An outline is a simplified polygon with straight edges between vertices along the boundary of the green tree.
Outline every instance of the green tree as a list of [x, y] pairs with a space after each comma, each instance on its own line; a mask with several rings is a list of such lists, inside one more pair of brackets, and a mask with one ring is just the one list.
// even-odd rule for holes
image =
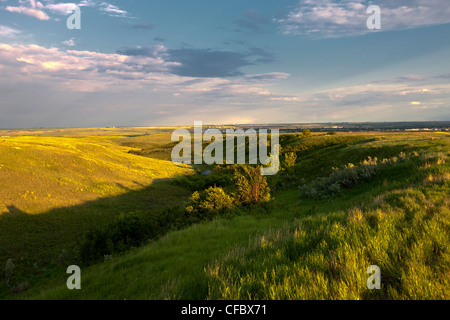
[[208, 214], [214, 212], [219, 212], [233, 207], [233, 198], [226, 193], [222, 188], [214, 186], [206, 189], [204, 194], [202, 195], [197, 191], [192, 194], [189, 205], [185, 208], [188, 213], [204, 214]]
[[290, 153], [285, 153], [284, 163], [284, 167], [287, 168], [293, 167], [295, 164], [297, 157], [296, 153], [292, 152], [288, 152]]
[[303, 137], [310, 137], [311, 135], [311, 133], [309, 129], [304, 129], [302, 132]]
[[268, 186], [266, 178], [261, 174], [261, 167], [243, 166], [239, 166], [235, 168], [234, 178], [237, 189], [237, 191], [235, 195], [235, 199], [239, 202], [245, 204], [254, 204], [262, 202], [267, 202], [271, 200], [270, 193], [270, 189]]

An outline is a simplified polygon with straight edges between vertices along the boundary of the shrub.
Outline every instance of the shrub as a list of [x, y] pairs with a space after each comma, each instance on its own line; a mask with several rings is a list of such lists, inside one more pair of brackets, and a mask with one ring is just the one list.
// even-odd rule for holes
[[233, 198], [227, 194], [225, 192], [222, 188], [218, 187], [209, 187], [205, 192], [202, 197], [198, 191], [194, 192], [190, 199], [190, 202], [186, 208], [186, 211], [190, 214], [205, 215], [209, 215], [212, 213], [222, 212], [233, 207]]
[[261, 174], [260, 167], [244, 166], [238, 166], [235, 170], [234, 178], [237, 189], [235, 196], [235, 200], [243, 204], [254, 204], [266, 202], [270, 201], [270, 189], [268, 186], [266, 178]]
[[304, 129], [302, 132], [303, 137], [310, 137], [311, 135], [311, 131], [308, 129]]
[[293, 167], [295, 165], [297, 157], [296, 153], [292, 152], [287, 152], [289, 153], [285, 153], [284, 163], [284, 167], [287, 168]]
[[138, 247], [149, 239], [155, 239], [164, 234], [170, 230], [177, 230], [191, 223], [186, 216], [184, 208], [177, 206], [173, 206], [147, 212], [138, 212], [122, 213], [111, 223], [102, 228], [93, 229], [86, 233], [80, 245], [80, 257], [83, 262], [87, 264], [95, 261], [99, 261], [106, 256], [116, 253], [123, 252], [133, 247]]
[[[319, 177], [313, 180], [308, 186], [303, 178], [299, 190], [300, 188], [301, 197], [322, 199], [338, 195], [342, 189], [348, 189], [353, 187], [357, 184], [370, 178], [377, 174], [381, 167], [394, 164], [409, 158], [403, 151], [399, 156], [388, 159], [383, 159], [380, 163], [376, 157], [372, 158], [368, 156], [368, 159], [361, 162], [359, 167], [350, 163], [347, 165], [340, 168], [334, 168], [331, 174], [327, 177]], [[418, 153], [414, 153], [410, 155], [415, 157]]]
[[113, 251], [114, 247], [110, 241], [108, 241], [108, 234], [107, 230], [99, 228], [95, 228], [97, 229], [92, 229], [84, 235], [84, 237], [80, 245], [80, 258], [84, 263], [88, 263], [96, 260], [103, 255], [107, 254]]
[[110, 233], [112, 242], [116, 244], [119, 244], [127, 248], [134, 246], [137, 246], [147, 237], [151, 235], [145, 231], [145, 223], [141, 214], [134, 212], [131, 213], [121, 213], [115, 221], [109, 233]]

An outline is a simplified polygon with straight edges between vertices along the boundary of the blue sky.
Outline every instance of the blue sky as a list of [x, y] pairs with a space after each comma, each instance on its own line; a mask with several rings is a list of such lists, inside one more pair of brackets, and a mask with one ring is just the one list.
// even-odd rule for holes
[[[211, 124], [376, 121], [450, 120], [450, 8], [448, 0], [405, 0], [391, 1], [325, 0], [279, 1], [143, 0], [111, 1], [85, 0], [73, 2], [42, 0], [0, 0], [0, 127], [54, 127], [188, 125], [198, 120]], [[368, 30], [366, 23], [370, 15], [366, 11], [370, 5], [378, 5], [381, 11], [381, 30]], [[76, 5], [81, 9], [81, 30], [67, 29], [68, 9]]]

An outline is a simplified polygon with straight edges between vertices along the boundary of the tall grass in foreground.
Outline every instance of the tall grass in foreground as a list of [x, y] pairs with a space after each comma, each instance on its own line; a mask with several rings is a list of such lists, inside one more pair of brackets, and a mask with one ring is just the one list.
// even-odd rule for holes
[[[447, 173], [446, 179], [426, 179], [421, 187], [392, 191], [374, 199], [373, 203], [362, 208], [356, 208], [327, 215], [318, 214], [305, 216], [279, 230], [258, 237], [250, 244], [231, 251], [226, 258], [212, 264], [205, 270], [209, 284], [208, 299], [450, 299], [450, 221], [449, 196], [450, 186]], [[368, 290], [366, 284], [369, 275], [365, 272], [370, 265], [378, 265], [381, 270], [382, 290]]]

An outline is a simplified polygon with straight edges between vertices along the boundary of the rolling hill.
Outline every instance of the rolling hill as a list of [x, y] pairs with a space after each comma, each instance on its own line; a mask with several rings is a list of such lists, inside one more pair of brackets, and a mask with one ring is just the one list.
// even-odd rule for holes
[[[58, 255], [68, 242], [72, 245], [69, 255], [76, 252], [76, 241], [64, 236], [61, 230], [53, 235], [60, 241], [59, 245], [42, 232], [34, 235], [32, 228], [51, 222], [54, 226], [84, 223], [85, 229], [94, 224], [105, 227], [104, 218], [128, 211], [141, 210], [148, 207], [148, 196], [157, 201], [180, 203], [187, 200], [192, 191], [182, 185], [162, 181], [143, 189], [132, 189], [134, 181], [145, 184], [138, 176], [149, 180], [191, 173], [168, 162], [127, 153], [131, 150], [139, 152], [168, 144], [167, 139], [151, 145], [150, 137], [120, 137], [102, 137], [93, 145], [77, 145], [77, 163], [87, 163], [95, 158], [95, 170], [103, 180], [111, 176], [110, 184], [119, 181], [132, 190], [108, 193], [85, 204], [55, 209], [33, 215], [3, 214], [0, 219], [0, 231], [10, 230], [7, 237], [2, 233], [1, 264], [8, 258], [12, 258], [18, 270], [17, 283], [25, 283], [16, 294], [4, 287], [2, 296], [19, 299], [428, 299], [449, 299], [450, 264], [449, 167], [448, 162], [450, 135], [445, 133], [341, 133], [336, 135], [318, 134], [307, 137], [295, 133], [281, 136], [282, 156], [291, 152], [297, 155], [295, 165], [268, 179], [275, 201], [269, 205], [244, 208], [236, 214], [219, 216], [175, 230], [169, 231], [160, 237], [146, 241], [143, 245], [109, 257], [103, 261], [82, 267], [82, 290], [67, 290], [65, 267], [74, 260], [69, 258], [58, 264]], [[300, 191], [331, 178], [340, 185], [339, 192], [317, 196], [306, 196]], [[373, 291], [366, 289], [368, 265], [379, 265], [382, 276], [382, 289]], [[22, 243], [22, 252], [29, 253], [31, 241], [39, 241], [44, 246], [40, 254], [30, 254], [21, 260], [12, 242]], [[7, 150], [12, 155], [28, 144], [28, 138], [12, 138]], [[31, 163], [41, 158], [44, 146], [36, 144], [36, 153], [19, 156]], [[374, 171], [348, 185], [346, 174], [361, 174], [362, 168]], [[84, 173], [77, 177], [66, 164], [60, 174], [81, 183]], [[81, 186], [96, 195], [100, 194], [90, 179]], [[39, 176], [51, 180], [51, 169], [41, 166]], [[45, 257], [53, 259], [53, 263], [42, 266], [36, 261]], [[107, 176], [108, 166], [118, 166], [117, 175]], [[95, 153], [84, 159], [80, 154]], [[162, 166], [152, 172], [155, 163]], [[60, 142], [75, 141], [65, 137]], [[107, 207], [113, 213], [103, 213]], [[28, 235], [21, 239], [20, 232]], [[79, 238], [81, 231], [73, 234]]]

